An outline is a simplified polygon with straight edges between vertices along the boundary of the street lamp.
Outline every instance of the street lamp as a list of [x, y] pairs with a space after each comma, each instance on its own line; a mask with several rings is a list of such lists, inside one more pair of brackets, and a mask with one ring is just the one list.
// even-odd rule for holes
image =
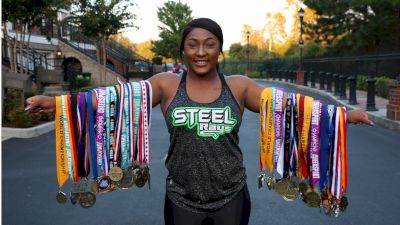
[[302, 68], [302, 50], [304, 46], [304, 41], [303, 43], [302, 34], [303, 30], [302, 28], [304, 15], [304, 11], [301, 7], [300, 10], [298, 12], [300, 20], [300, 38], [299, 42], [300, 54], [300, 64], [299, 69], [301, 72]]
[[245, 74], [249, 75], [249, 43], [250, 31], [248, 31], [246, 32], [247, 38], [247, 47], [246, 51], [247, 57], [247, 73]]

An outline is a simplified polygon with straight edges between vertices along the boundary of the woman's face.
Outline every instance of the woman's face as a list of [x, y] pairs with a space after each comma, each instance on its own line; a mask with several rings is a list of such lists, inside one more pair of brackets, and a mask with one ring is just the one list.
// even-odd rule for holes
[[200, 28], [194, 28], [186, 37], [184, 41], [184, 54], [186, 57], [188, 63], [189, 71], [194, 73], [197, 75], [206, 75], [211, 73], [216, 72], [216, 66], [220, 52], [220, 43], [218, 39], [215, 35], [208, 31], [204, 29]]

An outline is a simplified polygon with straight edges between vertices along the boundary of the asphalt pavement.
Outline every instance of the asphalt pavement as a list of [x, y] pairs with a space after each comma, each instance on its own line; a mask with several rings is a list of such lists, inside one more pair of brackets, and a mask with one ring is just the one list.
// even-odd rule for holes
[[[2, 224], [11, 225], [54, 225], [58, 224], [67, 225], [125, 225], [129, 224], [138, 225], [154, 225], [163, 224], [163, 212], [165, 193], [165, 180], [167, 173], [164, 163], [168, 148], [169, 138], [164, 119], [159, 107], [153, 110], [151, 133], [151, 190], [146, 186], [140, 189], [135, 187], [127, 190], [118, 190], [112, 193], [98, 194], [96, 202], [92, 208], [86, 209], [68, 202], [62, 205], [57, 203], [55, 197], [58, 190], [55, 165], [55, 141], [54, 130], [38, 137], [25, 139], [12, 138], [2, 142]], [[348, 132], [349, 185], [347, 196], [349, 200], [349, 208], [337, 218], [324, 215], [318, 208], [309, 208], [299, 200], [292, 202], [287, 202], [274, 192], [265, 188], [257, 189], [257, 177], [259, 173], [259, 136], [258, 114], [249, 111], [245, 111], [241, 128], [239, 133], [241, 146], [248, 178], [248, 184], [252, 205], [250, 221], [250, 225], [281, 224], [356, 224], [399, 224], [400, 193], [397, 189], [400, 185], [400, 173], [398, 169], [400, 158], [399, 146], [400, 142], [400, 132], [388, 129], [378, 125], [372, 127], [364, 125], [350, 125]], [[301, 90], [281, 84], [272, 84], [275, 86], [284, 86], [288, 92], [300, 92], [320, 99], [326, 103], [330, 103], [330, 99], [305, 90]], [[70, 187], [70, 180], [62, 190], [69, 191]], [[267, 86], [272, 85], [264, 81], [258, 81], [262, 85]]]

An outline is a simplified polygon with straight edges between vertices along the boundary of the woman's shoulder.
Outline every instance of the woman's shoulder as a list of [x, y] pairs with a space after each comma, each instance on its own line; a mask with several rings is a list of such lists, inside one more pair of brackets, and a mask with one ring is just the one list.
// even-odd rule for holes
[[181, 76], [177, 74], [173, 73], [166, 72], [162, 72], [154, 75], [148, 79], [152, 85], [162, 86], [163, 85], [168, 85], [179, 82], [181, 78]]
[[248, 85], [248, 81], [249, 83], [251, 80], [251, 79], [243, 75], [228, 75], [230, 76], [225, 76], [225, 78], [227, 82], [230, 86], [243, 86], [243, 87]]

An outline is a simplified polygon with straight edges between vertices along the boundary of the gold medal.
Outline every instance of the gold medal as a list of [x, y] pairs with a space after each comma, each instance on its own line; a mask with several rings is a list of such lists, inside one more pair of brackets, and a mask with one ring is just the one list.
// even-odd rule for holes
[[277, 182], [276, 183], [274, 187], [274, 189], [278, 194], [282, 196], [288, 191], [289, 185], [289, 180], [285, 178], [282, 179]]
[[116, 183], [117, 187], [123, 189], [128, 189], [128, 188], [133, 186], [135, 182], [134, 178], [131, 172], [132, 171], [126, 170], [123, 171], [123, 176], [121, 180], [117, 182]]
[[297, 199], [299, 195], [299, 189], [296, 183], [290, 180], [288, 190], [286, 192], [282, 197], [287, 201], [293, 201]]
[[308, 188], [308, 189], [304, 196], [304, 202], [310, 207], [320, 207], [321, 203], [321, 197], [319, 193], [314, 189]]
[[81, 193], [79, 199], [79, 203], [82, 208], [88, 208], [92, 207], [95, 203], [96, 201], [96, 197], [93, 193], [89, 192], [85, 192], [87, 193]]
[[60, 190], [59, 191], [56, 196], [56, 199], [58, 203], [62, 204], [66, 203], [67, 198], [65, 193]]
[[270, 176], [272, 175], [268, 176], [267, 181], [267, 186], [269, 190], [273, 189], [274, 187], [274, 181], [272, 176]]
[[109, 172], [109, 176], [112, 181], [117, 182], [121, 180], [123, 176], [123, 170], [119, 167], [115, 166], [111, 168]]
[[99, 188], [98, 183], [99, 182], [96, 181], [92, 182], [91, 191], [91, 192], [98, 193], [99, 192]]

